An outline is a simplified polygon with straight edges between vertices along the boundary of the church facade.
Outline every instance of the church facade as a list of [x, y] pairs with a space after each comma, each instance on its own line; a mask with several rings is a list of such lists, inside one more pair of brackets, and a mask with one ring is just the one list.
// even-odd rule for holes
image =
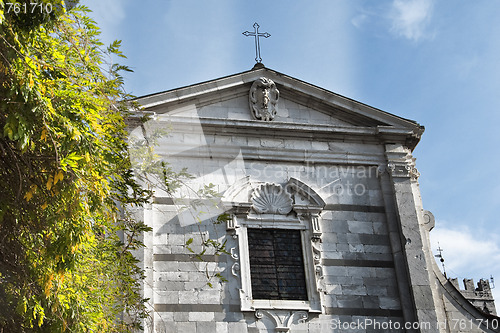
[[252, 70], [222, 78], [136, 99], [152, 119], [144, 124], [132, 126], [131, 136], [153, 144], [156, 157], [169, 163], [168, 169], [177, 172], [185, 167], [190, 176], [170, 188], [158, 185], [153, 203], [134, 213], [153, 229], [144, 236], [145, 249], [137, 253], [145, 272], [144, 292], [151, 313], [144, 323], [145, 332], [344, 332], [497, 332], [499, 324], [494, 312], [486, 313], [466, 300], [455, 282], [445, 278], [435, 263], [430, 247], [429, 234], [434, 225], [434, 216], [422, 206], [413, 151], [425, 129], [419, 123], [390, 114], [257, 64]]

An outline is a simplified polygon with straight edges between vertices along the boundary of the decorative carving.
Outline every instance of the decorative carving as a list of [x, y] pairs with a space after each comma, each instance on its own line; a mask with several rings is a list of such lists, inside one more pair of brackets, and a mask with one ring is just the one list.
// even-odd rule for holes
[[417, 159], [411, 157], [411, 155], [405, 156], [405, 161], [394, 161], [388, 164], [387, 165], [387, 170], [392, 177], [403, 178], [409, 178], [413, 181], [417, 181], [420, 175], [420, 174], [415, 166], [415, 160]]
[[321, 236], [322, 234], [320, 226], [319, 218], [319, 214], [312, 213], [314, 214], [311, 214], [312, 235], [314, 241], [321, 241]]
[[293, 202], [290, 194], [281, 186], [276, 184], [270, 183], [265, 183], [256, 188], [253, 192], [251, 198], [252, 206], [255, 211], [259, 213], [279, 214], [286, 215], [292, 210], [293, 206]]
[[239, 258], [239, 256], [235, 247], [234, 247], [230, 249], [230, 252], [231, 256], [234, 260], [238, 260]]
[[313, 259], [315, 270], [316, 286], [318, 291], [321, 292], [324, 290], [324, 274], [323, 269], [321, 264], [322, 252], [322, 246], [321, 239], [320, 237], [316, 238], [313, 237], [312, 240], [311, 245], [313, 253]]
[[231, 272], [233, 276], [237, 277], [239, 276], [238, 272], [240, 271], [240, 266], [238, 262], [237, 262], [233, 264], [231, 268]]
[[232, 218], [226, 220], [226, 230], [233, 230], [237, 227], [236, 226], [235, 216], [230, 217]]
[[430, 231], [434, 228], [435, 224], [435, 220], [434, 216], [430, 211], [426, 210], [423, 211], [424, 221], [424, 225], [428, 231]]
[[308, 318], [308, 313], [304, 311], [288, 311], [266, 310], [262, 310], [260, 309], [255, 312], [256, 319], [261, 319], [265, 316], [271, 320], [275, 326], [275, 332], [289, 332], [292, 324], [296, 318], [298, 323], [304, 323]]
[[409, 172], [411, 180], [415, 180], [414, 181], [418, 180], [418, 179], [420, 175], [420, 174], [417, 169], [416, 167], [412, 166], [410, 166], [410, 168]]
[[269, 121], [273, 120], [277, 112], [276, 107], [277, 102], [279, 98], [279, 92], [275, 84], [272, 80], [262, 77], [254, 81], [250, 90], [249, 97], [250, 108], [254, 117], [259, 120]]

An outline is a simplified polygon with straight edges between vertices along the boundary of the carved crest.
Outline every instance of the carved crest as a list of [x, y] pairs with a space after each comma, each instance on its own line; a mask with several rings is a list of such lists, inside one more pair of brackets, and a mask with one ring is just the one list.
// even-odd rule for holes
[[254, 190], [251, 197], [252, 206], [255, 211], [259, 213], [278, 214], [287, 215], [292, 209], [293, 204], [291, 196], [282, 186], [275, 184], [271, 183], [267, 183], [261, 185]]
[[250, 108], [254, 117], [259, 120], [269, 121], [273, 120], [277, 112], [276, 105], [278, 101], [279, 97], [279, 92], [275, 84], [272, 80], [262, 77], [254, 81], [250, 90], [249, 98]]

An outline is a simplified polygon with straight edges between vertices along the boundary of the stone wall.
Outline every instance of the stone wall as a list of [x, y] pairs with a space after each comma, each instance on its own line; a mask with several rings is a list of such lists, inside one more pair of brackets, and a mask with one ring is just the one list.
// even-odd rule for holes
[[[488, 332], [497, 330], [485, 324], [465, 329], [462, 324], [490, 318], [479, 312], [438, 270], [429, 246], [429, 232], [434, 224], [432, 213], [424, 211], [418, 185], [418, 174], [412, 152], [424, 129], [416, 123], [381, 111], [264, 68], [168, 92], [143, 97], [139, 100], [154, 117], [151, 121], [132, 130], [131, 137], [156, 139], [155, 154], [177, 171], [185, 167], [193, 177], [173, 193], [156, 186], [154, 204], [136, 213], [154, 230], [144, 235], [145, 249], [137, 254], [145, 271], [144, 292], [151, 316], [145, 320], [146, 332], [252, 332], [374, 332], [387, 331], [428, 332]], [[248, 228], [291, 228], [300, 231], [304, 255], [304, 267], [308, 290], [308, 300], [254, 300], [251, 296], [249, 253], [246, 237]], [[278, 112], [273, 121], [254, 120], [249, 108], [249, 89], [262, 74], [274, 79], [282, 97], [276, 103]], [[289, 209], [268, 213], [258, 210], [252, 195], [261, 188], [284, 188], [292, 199]], [[208, 200], [197, 195], [198, 190], [211, 183], [219, 196]], [[226, 253], [214, 255], [211, 248], [202, 244], [209, 240], [225, 246]], [[232, 217], [225, 223], [214, 223], [223, 211]]]

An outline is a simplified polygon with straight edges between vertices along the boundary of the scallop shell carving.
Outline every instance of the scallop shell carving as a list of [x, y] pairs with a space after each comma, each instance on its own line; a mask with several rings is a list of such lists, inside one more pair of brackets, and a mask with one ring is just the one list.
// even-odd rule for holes
[[251, 198], [252, 206], [255, 211], [259, 213], [278, 214], [288, 214], [292, 209], [293, 202], [290, 194], [281, 186], [276, 184], [271, 183], [267, 183], [259, 186], [253, 191]]

